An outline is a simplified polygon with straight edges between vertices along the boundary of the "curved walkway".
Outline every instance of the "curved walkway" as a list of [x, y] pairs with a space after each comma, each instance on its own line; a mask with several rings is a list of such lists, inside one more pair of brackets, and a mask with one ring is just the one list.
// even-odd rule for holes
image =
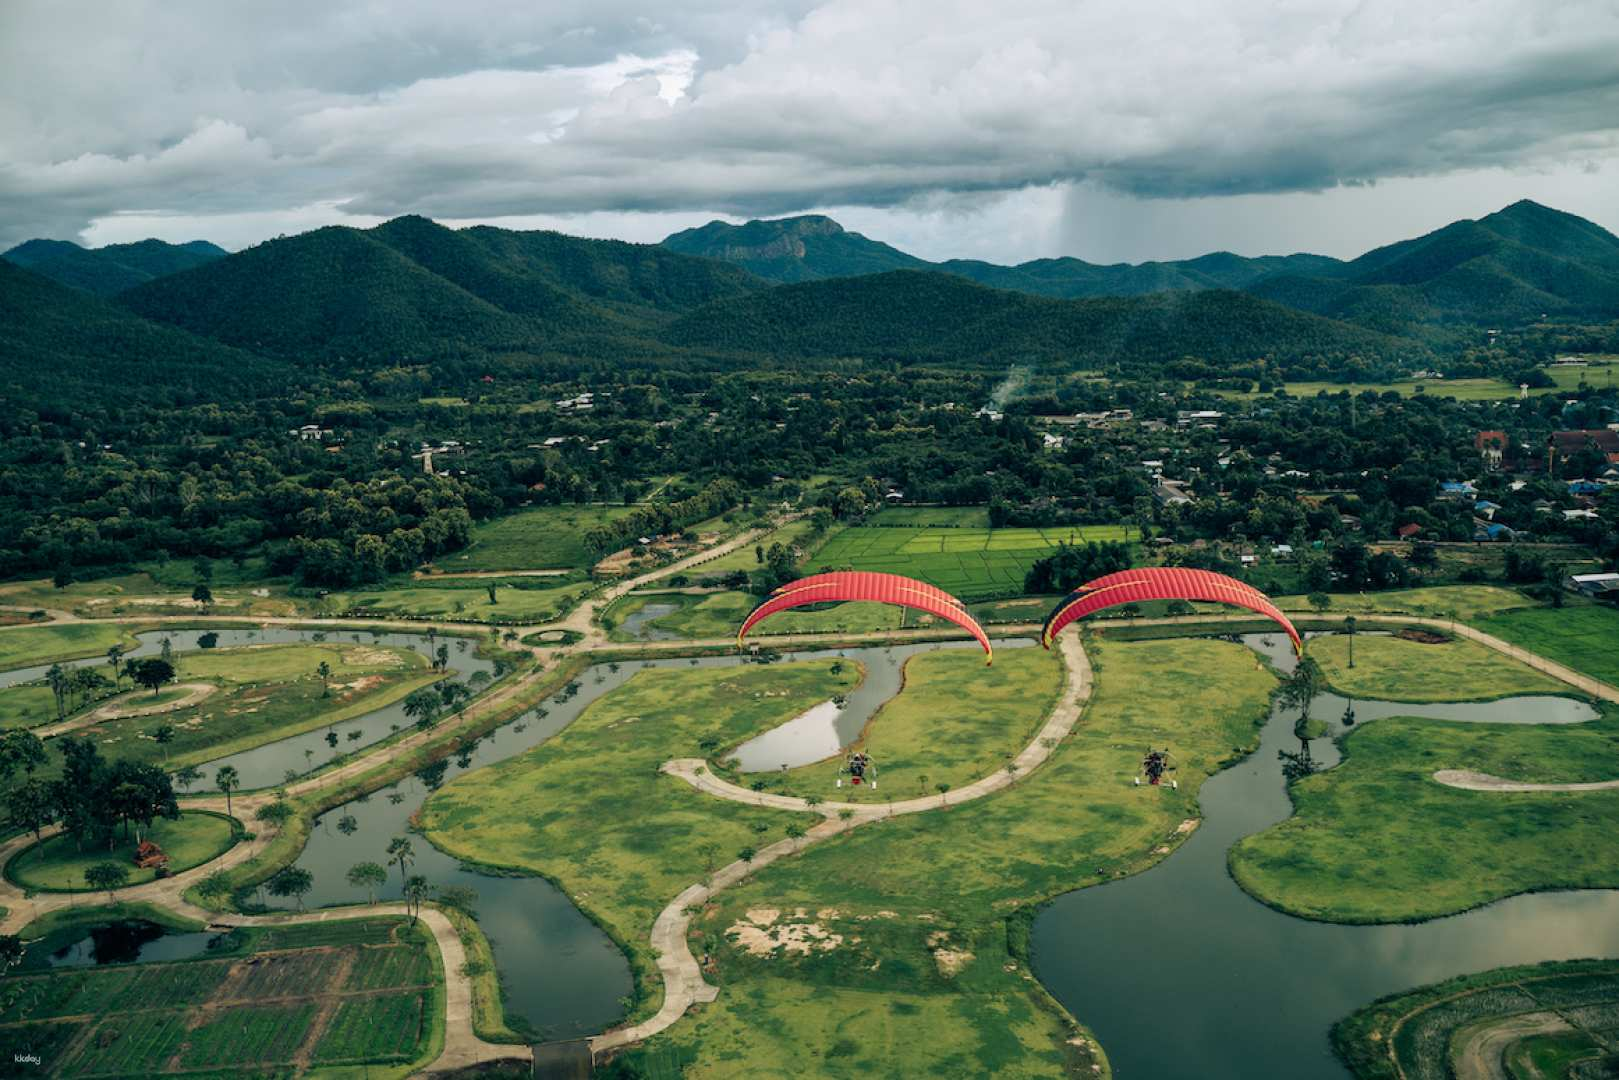
[[820, 813], [824, 818], [801, 838], [778, 841], [758, 851], [751, 863], [736, 861], [716, 871], [707, 884], [697, 883], [682, 891], [656, 918], [650, 940], [664, 983], [664, 1002], [652, 1019], [597, 1035], [590, 1042], [594, 1052], [630, 1045], [661, 1032], [676, 1023], [694, 1003], [715, 1001], [719, 989], [704, 980], [700, 966], [689, 950], [687, 932], [693, 912], [720, 891], [746, 879], [755, 869], [796, 853], [810, 845], [873, 821], [895, 815], [925, 812], [978, 799], [1009, 786], [1044, 762], [1077, 722], [1093, 686], [1093, 672], [1077, 634], [1061, 638], [1059, 650], [1069, 675], [1063, 692], [1035, 739], [1015, 759], [1016, 770], [1003, 769], [937, 798], [923, 797], [881, 806], [832, 802], [811, 806], [802, 798], [755, 792], [713, 777], [700, 759], [679, 759], [666, 763], [661, 770], [719, 798], [776, 809]]
[[1433, 772], [1433, 779], [1443, 785], [1464, 790], [1502, 792], [1583, 792], [1619, 789], [1619, 779], [1599, 782], [1543, 783], [1515, 781], [1472, 770], [1454, 770], [1446, 769]]

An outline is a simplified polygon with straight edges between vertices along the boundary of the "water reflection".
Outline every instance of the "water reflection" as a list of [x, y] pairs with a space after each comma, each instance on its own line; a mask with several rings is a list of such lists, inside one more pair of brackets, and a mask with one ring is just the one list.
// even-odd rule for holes
[[[1226, 872], [1226, 854], [1233, 843], [1292, 814], [1276, 757], [1278, 749], [1296, 749], [1292, 714], [1277, 709], [1264, 727], [1260, 746], [1249, 758], [1206, 781], [1197, 797], [1205, 818], [1201, 827], [1167, 861], [1142, 875], [1060, 896], [1036, 919], [1033, 942], [1037, 974], [1052, 993], [1097, 1033], [1119, 1077], [1245, 1080], [1258, 1076], [1340, 1080], [1349, 1075], [1330, 1053], [1326, 1035], [1333, 1022], [1379, 996], [1458, 974], [1509, 964], [1619, 954], [1619, 892], [1602, 890], [1524, 895], [1461, 915], [1416, 925], [1346, 926], [1305, 921], [1269, 909], [1240, 890]], [[1596, 717], [1588, 705], [1565, 698], [1515, 698], [1500, 702], [1425, 706], [1356, 699], [1358, 721], [1417, 715], [1463, 720], [1578, 722]], [[1339, 718], [1346, 702], [1324, 694], [1312, 709], [1312, 716]], [[1324, 738], [1311, 742], [1315, 760], [1326, 767], [1339, 761], [1335, 744]], [[1291, 652], [1263, 647], [1262, 636], [1242, 638], [1287, 668]]]

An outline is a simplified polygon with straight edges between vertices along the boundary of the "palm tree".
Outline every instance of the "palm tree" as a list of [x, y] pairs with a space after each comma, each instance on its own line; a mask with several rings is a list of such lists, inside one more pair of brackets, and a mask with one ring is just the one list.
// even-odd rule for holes
[[332, 673], [332, 669], [328, 661], [322, 660], [316, 669], [316, 673], [321, 679], [323, 686], [323, 690], [322, 697], [329, 697], [329, 680]]
[[227, 796], [227, 816], [232, 816], [231, 793], [239, 787], [240, 781], [238, 770], [232, 766], [227, 765], [221, 767], [216, 774], [215, 781], [217, 788]]
[[1348, 636], [1348, 665], [1351, 669], [1355, 667], [1354, 650], [1354, 639], [1357, 627], [1357, 618], [1351, 614], [1344, 619], [1345, 631]]
[[115, 689], [120, 688], [122, 674], [121, 661], [124, 651], [123, 647], [119, 645], [112, 645], [107, 651], [108, 662], [114, 671]]
[[424, 876], [418, 875], [413, 875], [405, 881], [403, 888], [404, 899], [411, 910], [413, 922], [417, 920], [422, 902], [431, 895], [435, 887], [430, 884]]
[[172, 725], [164, 724], [156, 728], [152, 733], [152, 738], [163, 748], [165, 769], [168, 767], [168, 758], [167, 745], [172, 742], [176, 734], [176, 729]]
[[189, 792], [189, 789], [203, 778], [202, 772], [195, 765], [186, 765], [174, 774], [174, 783], [184, 791]]
[[402, 884], [406, 883], [406, 873], [408, 866], [414, 863], [414, 850], [411, 841], [405, 837], [395, 837], [390, 842], [386, 850], [388, 857], [387, 861], [389, 865], [397, 864], [400, 868]]

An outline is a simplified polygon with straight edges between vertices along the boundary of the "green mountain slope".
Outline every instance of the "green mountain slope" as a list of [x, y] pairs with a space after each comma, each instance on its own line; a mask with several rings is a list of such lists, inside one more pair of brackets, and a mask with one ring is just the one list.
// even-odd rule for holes
[[291, 374], [285, 366], [175, 329], [151, 323], [104, 299], [62, 285], [0, 259], [0, 393], [10, 400], [61, 406], [74, 403], [138, 399], [161, 401], [223, 400], [271, 388], [285, 389]]
[[745, 295], [764, 284], [734, 267], [643, 245], [486, 228], [455, 230], [410, 215], [365, 231], [335, 226], [262, 244], [207, 266], [133, 289], [118, 298], [135, 313], [234, 345], [290, 359], [388, 359], [402, 362], [492, 352], [566, 350], [594, 356], [643, 345], [652, 329], [703, 303]]
[[960, 276], [996, 288], [1058, 298], [1141, 295], [1159, 291], [1241, 288], [1268, 275], [1280, 273], [1315, 274], [1339, 266], [1338, 260], [1312, 255], [1274, 256], [1252, 259], [1221, 251], [1185, 261], [1100, 265], [1073, 258], [1040, 259], [1010, 267], [976, 260], [951, 260], [935, 264], [847, 230], [826, 216], [812, 215], [733, 225], [718, 221], [671, 235], [662, 242], [671, 250], [734, 263], [773, 283], [790, 283], [869, 274], [901, 269], [935, 270]]
[[683, 317], [668, 328], [663, 339], [684, 347], [750, 353], [968, 362], [1046, 361], [1077, 368], [1115, 363], [1135, 364], [1194, 356], [1210, 362], [1249, 361], [1257, 358], [1346, 357], [1421, 353], [1409, 343], [1297, 311], [1240, 293], [1215, 290], [1136, 297], [1062, 301], [991, 289], [951, 275], [898, 270], [884, 274], [783, 286], [741, 299], [717, 302]]
[[1611, 318], [1619, 315], [1619, 238], [1586, 220], [1524, 200], [1478, 220], [1459, 221], [1424, 236], [1379, 248], [1324, 274], [1272, 276], [1251, 286], [1252, 293], [1322, 315], [1351, 320], [1389, 332], [1428, 333], [1466, 326], [1523, 324], [1545, 316]]
[[878, 273], [898, 269], [930, 269], [933, 265], [888, 245], [845, 230], [832, 219], [819, 214], [772, 220], [754, 220], [738, 226], [716, 221], [701, 227], [676, 233], [666, 238], [661, 245], [675, 252], [733, 263], [772, 283], [789, 283]]
[[539, 334], [526, 318], [510, 313], [439, 276], [367, 233], [343, 227], [331, 227], [264, 243], [203, 267], [154, 281], [120, 295], [119, 301], [140, 315], [249, 350], [294, 360], [325, 358], [417, 360], [470, 352], [515, 349], [533, 345]]
[[227, 255], [225, 250], [205, 240], [173, 245], [154, 239], [90, 249], [65, 241], [36, 239], [25, 242], [5, 252], [1, 258], [65, 285], [108, 296], [139, 284], [211, 262]]

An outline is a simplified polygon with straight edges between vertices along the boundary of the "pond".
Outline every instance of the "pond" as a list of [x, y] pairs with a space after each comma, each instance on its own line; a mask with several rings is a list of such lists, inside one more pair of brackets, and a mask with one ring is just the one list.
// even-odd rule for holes
[[[416, 859], [408, 872], [425, 876], [434, 884], [474, 888], [479, 924], [492, 941], [508, 1016], [519, 1018], [544, 1040], [576, 1038], [606, 1030], [623, 1015], [621, 1000], [633, 990], [628, 962], [621, 950], [556, 887], [541, 877], [491, 876], [465, 867], [410, 830], [411, 819], [429, 793], [450, 779], [533, 748], [577, 718], [588, 706], [644, 669], [737, 666], [745, 659], [734, 656], [651, 660], [592, 666], [579, 676], [575, 695], [553, 695], [538, 709], [492, 731], [461, 756], [449, 758], [395, 785], [328, 811], [318, 822], [296, 864], [313, 875], [313, 890], [304, 899], [307, 906], [364, 902], [367, 894], [346, 885], [346, 870], [363, 860], [386, 864], [386, 846], [396, 835], [410, 838]], [[865, 664], [868, 683], [878, 673], [892, 671], [887, 697], [898, 690], [901, 659], [936, 644], [884, 649], [842, 649], [784, 653], [783, 661], [839, 657]], [[399, 898], [402, 881], [396, 865], [378, 899]], [[873, 697], [871, 710], [883, 702]]]
[[[1348, 926], [1307, 921], [1276, 912], [1246, 895], [1227, 874], [1226, 853], [1233, 843], [1288, 817], [1292, 812], [1276, 751], [1298, 747], [1292, 731], [1296, 714], [1274, 709], [1254, 754], [1206, 781], [1198, 795], [1205, 821], [1169, 858], [1146, 873], [1060, 896], [1037, 917], [1032, 940], [1035, 970], [1044, 985], [1097, 1035], [1121, 1080], [1154, 1078], [1342, 1080], [1349, 1075], [1330, 1053], [1327, 1038], [1332, 1023], [1377, 997], [1461, 973], [1509, 964], [1619, 954], [1619, 891], [1576, 891], [1517, 896], [1468, 913], [1414, 925]], [[1479, 722], [1580, 722], [1597, 716], [1589, 706], [1565, 697], [1520, 697], [1497, 702], [1417, 705], [1355, 699], [1354, 708], [1360, 724], [1399, 715]], [[1324, 694], [1312, 709], [1337, 735], [1347, 701]], [[1286, 669], [1292, 653], [1256, 634], [1242, 639]], [[1316, 761], [1330, 768], [1340, 757], [1329, 737], [1311, 742]]]
[[648, 602], [624, 617], [618, 627], [627, 637], [639, 641], [665, 641], [678, 639], [679, 635], [671, 630], [651, 625], [654, 620], [673, 613], [679, 609], [677, 604], [666, 602]]
[[204, 954], [228, 935], [211, 932], [172, 932], [159, 925], [142, 920], [123, 920], [70, 930], [48, 936], [28, 945], [19, 971], [55, 968], [185, 960]]
[[[217, 769], [227, 764], [237, 768], [244, 791], [281, 784], [292, 774], [301, 774], [326, 764], [335, 753], [352, 753], [391, 735], [397, 727], [409, 727], [413, 722], [404, 715], [402, 699], [371, 712], [339, 722], [334, 728], [340, 740], [335, 750], [327, 741], [327, 729], [320, 728], [200, 764], [210, 779]], [[477, 655], [477, 643], [470, 638], [406, 633], [375, 633], [368, 631], [316, 631], [279, 627], [210, 630], [218, 635], [217, 649], [268, 644], [308, 644], [320, 639], [329, 644], [365, 644], [410, 648], [430, 658], [436, 644], [449, 644], [449, 664], [454, 676], [464, 681], [480, 671], [493, 678], [494, 663]], [[181, 653], [197, 650], [197, 638], [209, 629], [147, 631], [137, 635], [138, 645], [124, 655], [129, 658], [160, 654], [164, 638], [171, 638], [174, 651]], [[14, 670], [0, 674], [0, 687], [43, 678], [49, 665]], [[69, 662], [63, 666], [106, 666], [105, 655]], [[361, 735], [355, 740], [348, 735], [357, 730]]]
[[[742, 744], [731, 753], [745, 773], [794, 768], [823, 760], [855, 741], [870, 718], [902, 688], [904, 662], [917, 653], [939, 649], [979, 649], [977, 643], [956, 641], [874, 649], [840, 649], [835, 654], [864, 664], [867, 675], [841, 704], [830, 700], [819, 704], [792, 720]], [[1033, 639], [998, 640], [997, 649], [1013, 649], [1033, 646]]]

